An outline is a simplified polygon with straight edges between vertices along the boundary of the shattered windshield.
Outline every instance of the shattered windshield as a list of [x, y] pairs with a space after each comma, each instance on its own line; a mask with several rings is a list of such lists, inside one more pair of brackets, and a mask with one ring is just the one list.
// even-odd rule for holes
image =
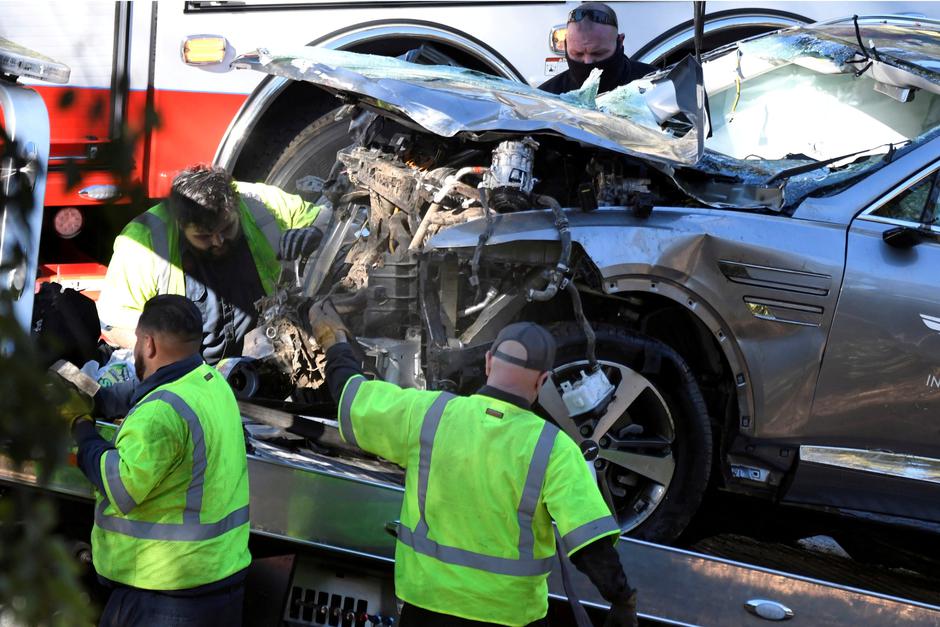
[[791, 29], [738, 44], [718, 54], [704, 64], [704, 80], [709, 99], [712, 134], [706, 141], [706, 152], [697, 169], [714, 174], [730, 175], [753, 185], [781, 185], [781, 205], [793, 205], [812, 193], [854, 178], [887, 162], [897, 151], [933, 137], [940, 123], [940, 77], [934, 55], [940, 54], [940, 35], [933, 27], [914, 30], [885, 24], [859, 26], [864, 47], [859, 46], [853, 24]]

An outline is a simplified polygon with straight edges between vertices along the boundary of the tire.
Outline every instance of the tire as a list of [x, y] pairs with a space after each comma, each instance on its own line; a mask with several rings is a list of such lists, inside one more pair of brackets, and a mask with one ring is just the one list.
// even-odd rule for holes
[[304, 128], [288, 143], [271, 168], [264, 182], [279, 187], [289, 193], [299, 194], [307, 200], [314, 201], [319, 197], [319, 192], [312, 192], [303, 184], [310, 176], [326, 179], [336, 161], [336, 153], [354, 142], [348, 131], [349, 119], [335, 120], [337, 111], [334, 109], [319, 117]]
[[609, 381], [616, 386], [613, 398], [601, 414], [589, 412], [569, 419], [565, 409], [560, 419], [552, 418], [562, 406], [559, 387], [562, 382], [575, 380], [586, 367], [584, 334], [579, 325], [568, 322], [548, 326], [558, 343], [553, 377], [542, 387], [537, 408], [576, 441], [595, 468], [599, 486], [625, 533], [642, 540], [665, 543], [675, 540], [687, 526], [699, 506], [708, 483], [712, 461], [712, 430], [703, 397], [688, 366], [679, 354], [662, 342], [607, 324], [595, 325], [597, 358]]

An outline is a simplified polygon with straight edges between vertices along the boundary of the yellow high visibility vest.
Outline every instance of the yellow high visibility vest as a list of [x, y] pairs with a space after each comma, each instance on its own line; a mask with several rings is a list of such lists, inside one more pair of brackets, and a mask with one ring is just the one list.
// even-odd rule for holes
[[222, 375], [205, 363], [180, 378], [153, 390], [136, 404], [115, 435], [114, 446], [101, 456], [101, 473], [105, 494], [97, 494], [92, 541], [93, 562], [97, 573], [113, 581], [148, 590], [181, 590], [219, 581], [249, 566], [249, 499], [247, 461], [241, 418], [234, 395]]
[[619, 535], [620, 529], [600, 493], [580, 451], [571, 438], [530, 411], [501, 400], [481, 395], [465, 397], [408, 389], [358, 376], [348, 380], [339, 405], [340, 434], [347, 441], [406, 468], [406, 484], [396, 551], [396, 595], [418, 607], [463, 618], [509, 625], [525, 625], [547, 614], [547, 580], [556, 550], [552, 519], [557, 523], [564, 551], [569, 555], [598, 538]]

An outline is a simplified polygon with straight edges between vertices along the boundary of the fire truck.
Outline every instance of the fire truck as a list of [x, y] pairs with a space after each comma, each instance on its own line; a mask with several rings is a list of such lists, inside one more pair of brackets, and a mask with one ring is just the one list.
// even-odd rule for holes
[[[443, 0], [195, 1], [163, 3], [17, 0], [3, 3], [0, 36], [45, 54], [72, 69], [64, 85], [28, 80], [46, 103], [51, 123], [51, 144], [40, 257], [40, 280], [52, 278], [96, 296], [116, 233], [132, 216], [148, 207], [147, 201], [165, 196], [175, 172], [194, 162], [213, 162], [232, 171], [237, 179], [267, 181], [297, 193], [298, 162], [327, 173], [337, 149], [345, 146], [346, 126], [331, 115], [338, 101], [310, 84], [227, 69], [235, 55], [263, 46], [317, 46], [390, 56], [416, 51], [423, 62], [454, 64], [537, 85], [564, 68], [563, 41], [565, 16], [578, 2], [522, 0]], [[708, 2], [702, 45], [705, 49], [778, 28], [865, 11], [869, 14], [921, 10], [916, 2], [786, 2], [745, 2]], [[614, 2], [629, 56], [660, 65], [678, 60], [692, 48], [693, 26], [690, 3]]]

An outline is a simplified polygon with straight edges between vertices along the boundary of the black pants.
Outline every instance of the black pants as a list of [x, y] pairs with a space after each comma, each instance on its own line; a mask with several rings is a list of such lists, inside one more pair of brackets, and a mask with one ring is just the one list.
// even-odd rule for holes
[[[402, 609], [400, 627], [498, 627], [498, 624], [465, 619], [445, 614], [438, 613], [405, 603]], [[548, 622], [544, 618], [531, 623], [526, 627], [548, 627]]]
[[117, 587], [112, 591], [99, 622], [99, 627], [242, 627], [244, 584], [240, 583], [218, 592], [196, 596], [176, 596], [129, 587]]

